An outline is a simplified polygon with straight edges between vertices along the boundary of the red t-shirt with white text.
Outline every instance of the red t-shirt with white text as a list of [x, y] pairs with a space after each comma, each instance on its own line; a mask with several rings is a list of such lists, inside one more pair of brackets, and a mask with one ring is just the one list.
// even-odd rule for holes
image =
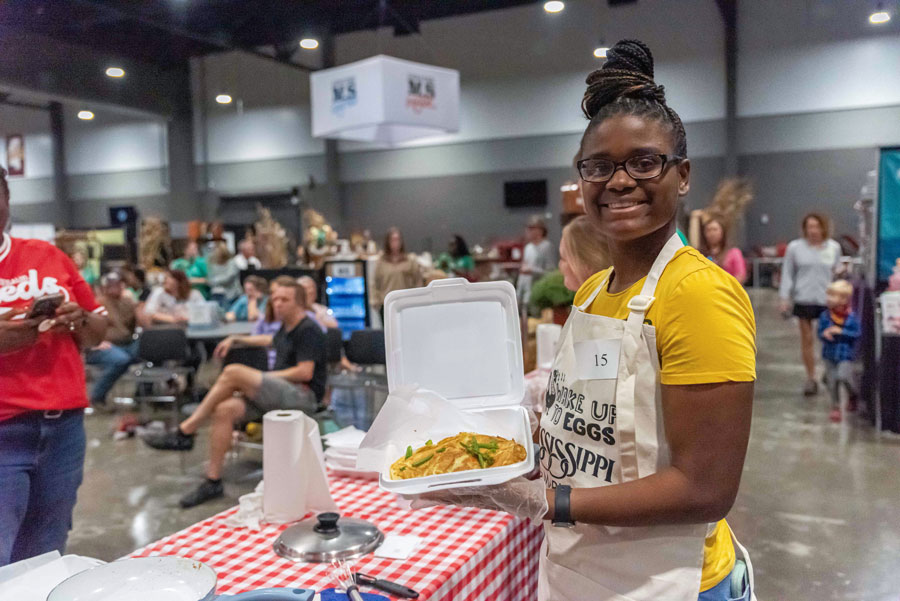
[[[58, 410], [88, 407], [84, 369], [77, 343], [71, 333], [40, 333], [37, 343], [29, 347], [0, 355], [0, 422], [30, 410]], [[0, 239], [0, 314], [16, 308], [29, 308], [34, 298], [49, 294], [63, 293], [65, 302], [76, 302], [86, 311], [105, 314], [105, 309], [96, 302], [90, 287], [81, 276], [73, 262], [57, 247], [39, 240], [12, 238], [4, 233]]]

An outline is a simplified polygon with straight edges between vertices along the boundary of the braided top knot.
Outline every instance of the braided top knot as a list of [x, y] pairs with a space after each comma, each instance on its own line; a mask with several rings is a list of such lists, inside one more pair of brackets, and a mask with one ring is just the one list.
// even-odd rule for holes
[[586, 80], [587, 86], [582, 103], [582, 110], [587, 118], [591, 119], [605, 106], [621, 98], [630, 98], [655, 102], [665, 106], [665, 96], [664, 87], [655, 83], [653, 79], [654, 65], [651, 51], [644, 43], [637, 40], [621, 40], [607, 52], [607, 60], [603, 67], [591, 73]]
[[603, 67], [590, 73], [586, 80], [587, 86], [581, 105], [582, 111], [593, 125], [614, 114], [624, 113], [648, 117], [667, 123], [673, 129], [675, 152], [681, 156], [686, 156], [686, 138], [683, 125], [678, 115], [666, 103], [664, 86], [655, 84], [653, 55], [645, 43], [637, 40], [621, 40], [607, 51], [607, 60]]

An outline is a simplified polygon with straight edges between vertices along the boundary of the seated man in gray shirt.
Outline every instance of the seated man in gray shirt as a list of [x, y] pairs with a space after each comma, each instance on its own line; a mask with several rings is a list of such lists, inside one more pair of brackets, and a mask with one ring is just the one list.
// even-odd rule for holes
[[273, 371], [265, 373], [241, 364], [228, 364], [192, 416], [183, 421], [175, 431], [143, 439], [150, 446], [157, 449], [187, 451], [193, 447], [195, 433], [203, 422], [211, 417], [210, 454], [205, 481], [196, 489], [181, 499], [181, 506], [187, 508], [224, 495], [221, 474], [225, 456], [231, 446], [233, 429], [236, 422], [260, 419], [267, 411], [283, 409], [299, 409], [310, 415], [316, 413], [324, 393], [327, 375], [325, 336], [319, 326], [306, 315], [305, 291], [293, 278], [282, 276], [275, 280], [270, 298], [276, 319], [283, 324], [274, 336], [266, 335], [229, 337], [217, 346], [215, 356], [223, 358], [234, 344], [275, 348], [276, 358]]

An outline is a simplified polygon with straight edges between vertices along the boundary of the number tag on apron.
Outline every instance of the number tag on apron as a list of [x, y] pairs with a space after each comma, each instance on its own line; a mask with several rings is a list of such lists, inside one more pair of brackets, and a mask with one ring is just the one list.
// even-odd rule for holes
[[574, 344], [577, 366], [577, 375], [579, 380], [616, 379], [618, 374], [618, 367], [621, 344], [621, 339], [594, 339], [580, 342]]

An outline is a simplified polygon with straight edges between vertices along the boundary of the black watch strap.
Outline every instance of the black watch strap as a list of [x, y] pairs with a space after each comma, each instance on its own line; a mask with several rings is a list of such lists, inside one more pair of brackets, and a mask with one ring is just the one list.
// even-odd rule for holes
[[571, 527], [575, 525], [574, 521], [571, 516], [571, 487], [567, 485], [558, 485], [554, 490], [554, 514], [551, 522], [553, 526], [566, 527]]

